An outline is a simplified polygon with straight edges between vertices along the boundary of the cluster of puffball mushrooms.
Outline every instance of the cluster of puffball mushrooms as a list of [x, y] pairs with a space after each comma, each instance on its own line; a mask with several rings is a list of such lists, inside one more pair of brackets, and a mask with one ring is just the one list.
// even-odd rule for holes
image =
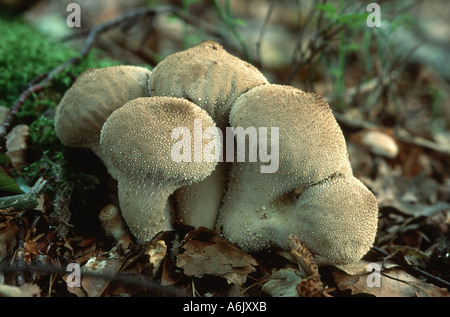
[[[304, 92], [291, 86], [270, 84], [259, 70], [227, 52], [218, 43], [207, 41], [194, 47], [168, 56], [151, 71], [143, 67], [129, 66], [110, 67], [85, 71], [65, 94], [57, 109], [55, 121], [56, 131], [62, 143], [68, 146], [89, 148], [102, 160], [111, 176], [117, 180], [119, 204], [122, 216], [137, 241], [149, 241], [161, 231], [172, 230], [175, 217], [178, 222], [195, 227], [205, 227], [215, 230], [247, 252], [256, 252], [272, 246], [288, 248], [288, 237], [293, 234], [306, 243], [308, 248], [314, 254], [318, 264], [344, 264], [356, 261], [366, 254], [374, 242], [377, 229], [378, 206], [374, 195], [353, 175], [343, 134], [326, 101], [317, 94]], [[184, 127], [194, 132], [194, 120], [201, 120], [201, 129], [233, 127], [279, 127], [279, 169], [274, 173], [260, 173], [260, 163], [249, 161], [241, 162], [205, 161], [177, 162], [172, 159], [171, 152], [176, 141], [171, 134], [176, 127]], [[222, 139], [216, 137], [212, 140], [202, 140], [203, 145], [211, 142], [223, 149]]]

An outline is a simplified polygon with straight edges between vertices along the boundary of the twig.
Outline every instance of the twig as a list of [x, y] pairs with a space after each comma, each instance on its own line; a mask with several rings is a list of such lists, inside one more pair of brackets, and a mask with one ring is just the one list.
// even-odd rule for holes
[[[394, 130], [394, 138], [402, 142], [410, 144], [430, 150], [450, 157], [450, 148], [419, 136], [413, 135], [408, 132], [404, 129], [399, 127]], [[383, 130], [386, 128], [367, 121], [358, 119], [342, 114], [338, 112], [333, 112], [336, 119], [339, 123], [351, 128], [356, 129], [366, 129], [379, 130]]]
[[[107, 280], [123, 282], [132, 285], [141, 286], [153, 290], [163, 292], [171, 296], [185, 297], [189, 295], [181, 289], [169, 286], [162, 286], [158, 283], [142, 275], [136, 274], [137, 275], [121, 273], [113, 274], [105, 272], [101, 273], [95, 273], [82, 271], [81, 276], [101, 278]], [[11, 266], [13, 267], [0, 266], [0, 272], [7, 273], [18, 273], [23, 276], [23, 272], [40, 272], [64, 275], [70, 272], [61, 267], [52, 265], [29, 265], [23, 266]]]
[[441, 287], [445, 287], [449, 289], [450, 289], [450, 282], [449, 282], [431, 274], [416, 267], [410, 264], [391, 256], [391, 255], [380, 248], [373, 246], [371, 250], [384, 258], [389, 257], [389, 259], [406, 269], [408, 271], [414, 274], [423, 276], [424, 277], [431, 282]]
[[4, 197], [0, 197], [0, 209], [1, 209], [16, 210], [14, 211], [21, 210], [32, 209], [38, 206], [38, 202], [35, 194], [20, 194], [18, 195], [8, 196]]

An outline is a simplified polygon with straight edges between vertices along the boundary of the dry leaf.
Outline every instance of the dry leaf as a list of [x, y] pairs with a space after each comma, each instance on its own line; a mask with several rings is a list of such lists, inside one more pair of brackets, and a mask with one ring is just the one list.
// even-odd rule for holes
[[289, 238], [290, 252], [298, 265], [298, 269], [287, 268], [273, 271], [267, 282], [263, 285], [262, 290], [274, 297], [313, 297], [322, 296], [323, 292], [323, 285], [321, 281], [317, 266], [312, 255], [307, 248], [306, 244], [298, 239], [295, 235], [290, 235]]
[[[83, 267], [81, 275], [81, 285], [83, 289], [89, 297], [97, 297], [102, 295], [113, 278], [117, 273], [126, 259], [114, 252], [110, 252], [106, 257], [98, 256], [91, 257], [87, 263]], [[76, 293], [82, 294], [80, 289]]]
[[15, 168], [19, 168], [23, 164], [26, 162], [26, 158], [27, 142], [29, 135], [29, 129], [28, 125], [23, 124], [19, 124], [14, 127], [8, 134], [6, 137], [7, 154], [10, 159], [12, 164]]
[[152, 265], [153, 266], [153, 270], [152, 272], [154, 276], [158, 271], [166, 255], [167, 251], [167, 247], [164, 241], [163, 240], [159, 240], [150, 244], [145, 252], [145, 254], [149, 255], [149, 261]]
[[11, 255], [11, 250], [13, 250], [16, 244], [16, 238], [15, 238], [18, 231], [18, 228], [16, 224], [15, 225], [13, 221], [8, 220], [0, 224], [0, 263], [4, 260], [7, 255]]
[[272, 274], [266, 283], [263, 285], [262, 290], [267, 293], [274, 297], [298, 297], [297, 286], [304, 278], [298, 269], [287, 268], [273, 271]]
[[178, 255], [176, 265], [184, 270], [184, 274], [190, 276], [201, 277], [205, 275], [211, 275], [223, 277], [230, 283], [241, 285], [246, 281], [248, 274], [254, 271], [257, 261], [229, 242], [221, 238], [218, 234], [211, 230], [204, 228], [199, 229], [189, 233], [186, 238], [182, 247], [182, 253]]
[[443, 201], [438, 201], [438, 192], [439, 184], [430, 177], [423, 174], [419, 174], [414, 177], [406, 177], [402, 172], [399, 166], [396, 168], [392, 168], [383, 160], [377, 160], [377, 176], [375, 181], [361, 176], [362, 181], [373, 190], [377, 198], [380, 209], [388, 207], [396, 209], [405, 215], [416, 217], [428, 217], [446, 210], [450, 209], [450, 203]]
[[376, 262], [372, 263], [364, 261], [361, 261], [354, 264], [342, 267], [345, 271], [339, 271], [333, 272], [334, 277], [338, 287], [341, 291], [350, 290], [352, 295], [365, 294], [381, 297], [436, 297], [449, 296], [449, 292], [445, 289], [437, 287], [432, 284], [424, 282], [401, 269], [394, 264], [390, 265], [390, 269], [382, 269], [381, 262]]

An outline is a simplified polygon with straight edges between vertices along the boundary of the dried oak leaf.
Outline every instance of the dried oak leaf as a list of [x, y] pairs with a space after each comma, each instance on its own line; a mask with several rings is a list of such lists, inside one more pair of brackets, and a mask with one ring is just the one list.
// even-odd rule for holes
[[[87, 263], [82, 267], [81, 276], [81, 287], [73, 286], [75, 287], [67, 286], [68, 291], [80, 297], [98, 297], [102, 296], [112, 280], [116, 275], [125, 261], [125, 258], [113, 251], [109, 252], [110, 253], [90, 257]], [[63, 277], [66, 281], [68, 275]]]
[[19, 230], [17, 226], [14, 222], [7, 218], [7, 221], [0, 223], [0, 263], [8, 257], [6, 256], [12, 256], [14, 248], [17, 242], [16, 240], [16, 236]]
[[184, 270], [185, 275], [190, 276], [201, 277], [205, 275], [211, 275], [223, 277], [231, 284], [242, 285], [247, 279], [248, 274], [254, 271], [257, 264], [256, 260], [229, 242], [223, 239], [215, 232], [206, 228], [200, 227], [199, 229], [190, 232], [185, 238], [181, 253], [177, 257], [176, 265]]
[[26, 162], [26, 152], [28, 147], [27, 142], [29, 135], [29, 127], [24, 124], [19, 124], [12, 129], [8, 134], [6, 138], [7, 139], [6, 143], [8, 151], [6, 153], [10, 159], [12, 164], [16, 168], [18, 168]]

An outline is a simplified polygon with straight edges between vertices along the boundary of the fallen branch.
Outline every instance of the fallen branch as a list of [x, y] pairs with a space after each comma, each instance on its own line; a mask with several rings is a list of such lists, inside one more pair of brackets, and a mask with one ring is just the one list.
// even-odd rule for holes
[[[182, 289], [171, 286], [164, 286], [148, 277], [141, 274], [134, 274], [122, 273], [112, 274], [107, 272], [97, 273], [82, 271], [80, 276], [87, 277], [102, 278], [108, 280], [144, 287], [149, 290], [158, 291], [170, 296], [177, 297], [185, 297], [189, 295]], [[0, 266], [0, 272], [6, 274], [11, 273], [15, 273], [22, 277], [21, 282], [15, 285], [20, 286], [24, 284], [23, 275], [26, 272], [38, 272], [58, 274], [63, 276], [71, 272], [65, 268], [54, 265], [28, 265], [4, 266]]]
[[17, 195], [2, 197], [0, 197], [0, 209], [15, 210], [23, 210], [32, 209], [38, 206], [38, 203], [36, 195], [32, 194], [19, 194], [21, 195]]

